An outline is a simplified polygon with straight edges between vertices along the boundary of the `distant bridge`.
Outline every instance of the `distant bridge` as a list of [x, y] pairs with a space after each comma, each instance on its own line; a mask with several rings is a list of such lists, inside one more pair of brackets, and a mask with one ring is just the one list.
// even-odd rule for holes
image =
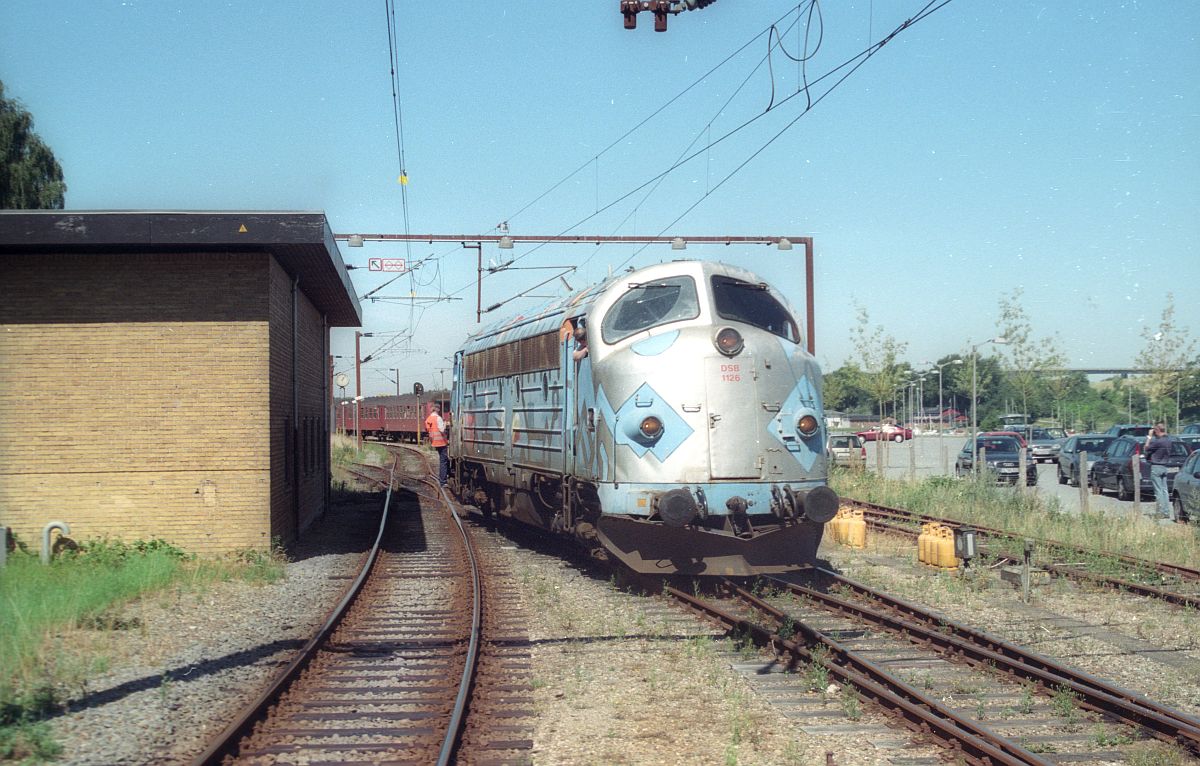
[[1060, 372], [1081, 373], [1091, 375], [1107, 374], [1108, 375], [1118, 375], [1125, 377], [1135, 374], [1149, 374], [1161, 372], [1186, 372], [1189, 370], [1183, 368], [1166, 370], [1150, 368], [1062, 368], [1058, 369], [1049, 369], [1045, 372]]

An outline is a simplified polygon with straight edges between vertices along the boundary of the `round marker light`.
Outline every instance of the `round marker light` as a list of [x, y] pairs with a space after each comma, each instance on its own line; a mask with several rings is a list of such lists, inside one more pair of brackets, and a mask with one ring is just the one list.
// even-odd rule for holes
[[808, 437], [813, 435], [818, 430], [818, 420], [812, 415], [805, 414], [797, 422], [797, 429], [803, 436]]
[[715, 346], [722, 354], [732, 357], [741, 352], [744, 346], [744, 342], [742, 337], [738, 331], [730, 327], [727, 327], [720, 330], [717, 334], [715, 340]]
[[643, 437], [650, 440], [657, 439], [661, 434], [663, 430], [663, 424], [657, 417], [649, 416], [642, 420], [639, 429]]

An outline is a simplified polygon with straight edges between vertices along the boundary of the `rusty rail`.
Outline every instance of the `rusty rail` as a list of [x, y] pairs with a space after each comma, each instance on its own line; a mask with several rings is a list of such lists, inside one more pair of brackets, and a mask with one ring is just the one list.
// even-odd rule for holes
[[1065, 666], [1047, 657], [1027, 651], [1011, 643], [824, 569], [817, 569], [818, 573], [832, 584], [843, 587], [872, 602], [872, 606], [864, 606], [833, 595], [776, 578], [768, 578], [788, 591], [834, 611], [876, 624], [981, 667], [989, 666], [1015, 677], [1033, 681], [1049, 691], [1064, 687], [1077, 694], [1085, 707], [1113, 716], [1144, 729], [1160, 740], [1178, 743], [1200, 756], [1200, 720], [1079, 670]]
[[[1040, 538], [1028, 538], [1006, 531], [961, 521], [917, 513], [903, 509], [843, 497], [844, 502], [859, 506], [868, 512], [867, 523], [878, 529], [915, 538], [920, 532], [888, 521], [888, 519], [915, 522], [936, 522], [954, 528], [967, 526], [986, 536], [1029, 539], [1043, 546], [1085, 556], [1103, 556], [1134, 567], [1176, 577], [1182, 581], [1200, 584], [1200, 570], [1166, 562], [1156, 562], [1107, 551], [1088, 551], [1077, 546]], [[1056, 575], [1090, 582], [1097, 585], [1119, 589], [1189, 607], [1200, 608], [1200, 596], [1182, 593], [1109, 575], [1100, 574], [1061, 564], [1042, 564], [1045, 569]], [[1017, 561], [1009, 557], [1000, 557], [1007, 561]]]
[[[908, 728], [918, 734], [931, 736], [975, 766], [1052, 766], [1049, 762], [1015, 744], [997, 737], [985, 728], [961, 716], [917, 689], [892, 676], [878, 666], [830, 638], [801, 624], [796, 626], [805, 641], [805, 645], [787, 638], [668, 585], [664, 592], [698, 613], [731, 629], [743, 631], [762, 644], [773, 646], [792, 657], [794, 661], [819, 662], [832, 674], [891, 712]], [[736, 588], [755, 608], [777, 620], [784, 619], [783, 613], [744, 590]], [[829, 657], [817, 659], [806, 646], [813, 644], [825, 645], [830, 651]]]
[[[195, 766], [214, 766], [234, 753], [241, 739], [251, 732], [255, 723], [263, 718], [267, 711], [310, 663], [335, 630], [359, 595], [376, 562], [387, 521], [392, 497], [391, 484], [389, 480], [377, 535], [358, 575], [323, 623], [287, 666], [282, 669], [268, 685], [261, 695], [244, 708], [193, 762]], [[388, 474], [394, 477], [395, 467], [394, 463]]]

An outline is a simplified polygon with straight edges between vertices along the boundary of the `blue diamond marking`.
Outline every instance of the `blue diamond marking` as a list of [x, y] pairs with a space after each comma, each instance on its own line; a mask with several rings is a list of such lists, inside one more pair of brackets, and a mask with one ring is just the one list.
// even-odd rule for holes
[[[650, 451], [660, 462], [665, 462], [669, 457], [694, 431], [670, 405], [645, 382], [616, 411], [615, 441], [617, 445], [627, 445], [640, 458]], [[647, 440], [640, 432], [640, 424], [648, 416], [658, 417], [663, 426], [661, 435], [656, 440]]]

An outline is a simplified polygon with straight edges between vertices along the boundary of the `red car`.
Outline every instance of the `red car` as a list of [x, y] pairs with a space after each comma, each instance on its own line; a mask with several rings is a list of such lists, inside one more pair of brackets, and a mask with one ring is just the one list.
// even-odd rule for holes
[[[889, 424], [886, 424], [881, 427], [877, 426], [862, 432], [858, 432], [855, 434], [865, 441], [887, 440], [898, 443], [902, 442], [913, 437], [911, 429], [906, 427]], [[883, 435], [880, 437], [881, 430]]]

